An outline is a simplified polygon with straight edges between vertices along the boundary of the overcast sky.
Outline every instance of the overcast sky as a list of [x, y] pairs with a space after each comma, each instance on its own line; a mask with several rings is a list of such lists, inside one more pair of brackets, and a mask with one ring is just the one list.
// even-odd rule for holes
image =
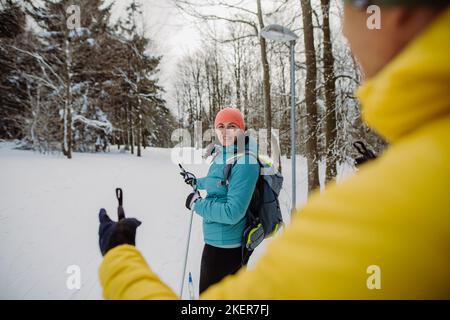
[[[176, 113], [176, 103], [173, 90], [173, 82], [176, 77], [176, 63], [183, 55], [194, 51], [200, 47], [200, 35], [195, 24], [195, 20], [183, 13], [173, 5], [173, 0], [140, 0], [142, 7], [144, 18], [144, 26], [147, 37], [155, 41], [155, 47], [158, 54], [162, 54], [163, 58], [160, 67], [161, 71], [160, 76], [160, 83], [167, 92], [165, 98], [172, 111]], [[132, 0], [121, 0], [115, 2], [113, 13], [113, 20], [119, 16], [126, 17], [125, 9]]]
[[[157, 54], [162, 54], [163, 58], [160, 67], [161, 71], [160, 76], [160, 83], [167, 92], [164, 97], [166, 99], [168, 107], [176, 114], [177, 110], [175, 94], [173, 86], [176, 79], [176, 65], [182, 56], [195, 51], [202, 47], [199, 27], [206, 27], [196, 19], [184, 13], [174, 5], [174, 0], [137, 0], [142, 6], [145, 26], [146, 36], [155, 41]], [[116, 0], [113, 12], [113, 20], [119, 16], [126, 17], [126, 8], [131, 2], [131, 0]], [[196, 8], [204, 13], [213, 14], [221, 16], [227, 16], [231, 12], [224, 12], [224, 7], [207, 7], [203, 6]], [[252, 0], [234, 0], [233, 3], [250, 10], [256, 11], [256, 3]], [[276, 23], [283, 24], [283, 22], [278, 20], [278, 15], [265, 16], [266, 24]], [[279, 6], [279, 1], [265, 1], [265, 10], [272, 10]], [[215, 25], [217, 30], [225, 26], [225, 22], [217, 22]], [[299, 28], [301, 20], [297, 19], [296, 24], [293, 28]], [[291, 5], [299, 5], [292, 3]]]

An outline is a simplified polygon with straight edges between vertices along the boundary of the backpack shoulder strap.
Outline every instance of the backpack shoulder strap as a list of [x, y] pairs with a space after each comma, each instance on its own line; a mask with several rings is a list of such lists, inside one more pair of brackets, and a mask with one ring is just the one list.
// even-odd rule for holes
[[231, 170], [234, 165], [234, 163], [227, 163], [224, 168], [224, 180], [220, 183], [224, 186], [228, 185], [229, 181], [229, 177], [231, 174]]
[[227, 159], [224, 169], [224, 180], [222, 181], [222, 185], [228, 185], [229, 183], [229, 178], [231, 175], [231, 170], [234, 166], [239, 158], [246, 155], [250, 155], [254, 157], [255, 157], [258, 162], [258, 163], [261, 167], [261, 165], [260, 161], [258, 157], [254, 152], [247, 150], [243, 153], [239, 153]]

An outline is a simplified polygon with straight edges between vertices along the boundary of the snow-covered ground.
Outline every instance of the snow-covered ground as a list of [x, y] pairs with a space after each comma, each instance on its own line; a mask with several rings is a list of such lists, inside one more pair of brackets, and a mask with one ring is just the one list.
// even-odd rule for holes
[[[190, 189], [181, 179], [177, 163], [172, 161], [172, 149], [150, 148], [145, 149], [141, 158], [120, 152], [115, 147], [108, 153], [75, 153], [70, 161], [58, 153], [47, 155], [14, 149], [14, 143], [1, 142], [0, 147], [0, 299], [102, 299], [98, 276], [98, 268], [102, 259], [98, 246], [98, 212], [103, 206], [113, 219], [117, 219], [117, 202], [115, 196], [115, 187], [121, 187], [124, 192], [124, 206], [127, 217], [135, 217], [143, 222], [137, 233], [137, 245], [153, 269], [169, 286], [179, 293], [189, 222], [189, 213], [183, 205]], [[203, 245], [201, 219], [195, 214], [193, 222], [187, 271], [192, 271], [194, 286], [198, 291], [200, 262]], [[291, 179], [289, 159], [282, 158], [285, 181], [280, 200], [285, 221], [289, 222]], [[304, 158], [297, 161], [297, 204], [302, 205], [306, 200], [306, 168]], [[81, 274], [81, 289], [71, 289], [66, 283], [73, 273], [69, 267], [74, 265], [78, 266]], [[208, 164], [184, 164], [185, 168], [200, 177], [207, 174]], [[250, 267], [265, 250], [262, 244], [251, 258]], [[188, 297], [188, 290], [184, 289], [183, 299]], [[351, 168], [345, 168], [342, 173], [347, 175]]]

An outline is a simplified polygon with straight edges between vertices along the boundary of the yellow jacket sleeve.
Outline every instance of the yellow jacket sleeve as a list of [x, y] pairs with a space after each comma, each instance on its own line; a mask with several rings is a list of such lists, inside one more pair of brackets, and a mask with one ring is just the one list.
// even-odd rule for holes
[[143, 257], [135, 247], [130, 245], [121, 245], [109, 251], [105, 256], [99, 271], [101, 284], [103, 288], [103, 292], [104, 298], [113, 300], [124, 299], [136, 300], [141, 299], [177, 299], [176, 294], [155, 275], [149, 268]]

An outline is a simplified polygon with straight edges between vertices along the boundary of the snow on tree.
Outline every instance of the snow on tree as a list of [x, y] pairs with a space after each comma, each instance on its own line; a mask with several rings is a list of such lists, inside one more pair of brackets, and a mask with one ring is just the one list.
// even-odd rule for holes
[[[20, 6], [9, 0], [5, 0], [7, 5], [0, 9], [2, 20], [0, 51], [2, 103], [1, 113], [5, 115], [0, 122], [0, 137], [21, 139], [25, 145], [38, 151], [60, 150], [70, 159], [73, 151], [98, 151], [99, 141], [130, 145], [138, 148], [149, 145], [149, 137], [157, 137], [151, 140], [156, 145], [167, 144], [166, 133], [158, 128], [164, 126], [171, 127], [174, 121], [161, 96], [163, 90], [158, 84], [158, 65], [161, 58], [149, 51], [150, 40], [131, 26], [133, 21], [129, 12], [126, 22], [112, 25], [110, 20], [112, 3], [107, 4], [102, 0], [84, 0], [74, 1], [62, 0], [22, 1]], [[81, 8], [80, 27], [69, 28], [67, 24], [67, 7], [74, 4]], [[26, 19], [31, 22], [32, 28], [26, 26]], [[136, 13], [137, 6], [128, 10]], [[123, 132], [130, 133], [124, 140]]]

